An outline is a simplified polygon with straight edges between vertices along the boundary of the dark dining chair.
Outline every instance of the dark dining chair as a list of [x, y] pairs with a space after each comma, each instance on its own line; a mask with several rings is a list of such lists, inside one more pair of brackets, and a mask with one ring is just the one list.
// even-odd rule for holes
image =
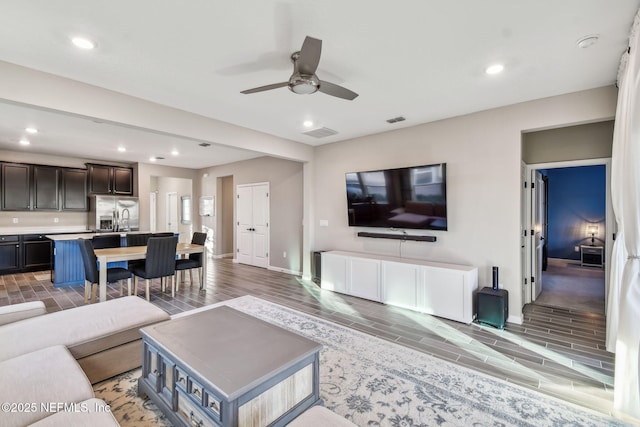
[[131, 272], [134, 274], [134, 291], [137, 296], [138, 292], [138, 278], [144, 278], [146, 287], [146, 300], [150, 301], [150, 280], [156, 278], [161, 278], [162, 288], [164, 289], [165, 280], [170, 277], [171, 283], [172, 297], [175, 296], [174, 276], [175, 270], [175, 262], [178, 237], [150, 237], [147, 243], [147, 248], [146, 257], [143, 265], [134, 267]]
[[138, 246], [146, 246], [149, 238], [153, 235], [150, 233], [128, 233], [126, 236], [126, 243], [127, 247]]
[[99, 249], [110, 248], [121, 247], [121, 238], [119, 234], [109, 234], [107, 235], [97, 235], [93, 237], [92, 241], [92, 245], [94, 249]]
[[[203, 253], [196, 253], [194, 254], [190, 254], [188, 258], [182, 259], [177, 259], [175, 262], [176, 276], [175, 278], [177, 291], [179, 287], [178, 273], [180, 270], [183, 274], [183, 282], [184, 280], [184, 271], [189, 269], [190, 281], [191, 285], [193, 282], [193, 269], [199, 269], [200, 288], [203, 284]], [[203, 232], [194, 232], [192, 237], [191, 244], [204, 245], [206, 241], [207, 234]]]
[[161, 232], [157, 233], [153, 233], [152, 236], [153, 237], [170, 237], [175, 236], [176, 233], [172, 232]]
[[[127, 247], [146, 246], [149, 239], [152, 235], [151, 233], [128, 233], [126, 236], [126, 243]], [[132, 260], [128, 262], [128, 269], [132, 271], [134, 268], [144, 266], [144, 260]]]
[[[92, 240], [86, 239], [78, 239], [78, 242], [84, 267], [85, 275], [85, 285], [84, 300], [85, 304], [90, 300], [94, 304], [97, 292], [96, 288], [99, 282], [99, 272], [97, 266], [97, 258], [94, 251]], [[120, 295], [123, 296], [122, 280], [127, 280], [128, 291], [128, 295], [131, 295], [131, 280], [132, 274], [128, 269], [119, 267], [107, 268], [107, 283], [120, 282]]]

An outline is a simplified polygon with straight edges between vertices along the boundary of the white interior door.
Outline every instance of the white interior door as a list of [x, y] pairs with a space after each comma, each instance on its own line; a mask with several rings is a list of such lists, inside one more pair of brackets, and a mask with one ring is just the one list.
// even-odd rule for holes
[[532, 299], [534, 302], [542, 291], [542, 276], [543, 254], [543, 248], [546, 236], [545, 237], [546, 228], [545, 219], [546, 203], [545, 196], [546, 190], [544, 181], [541, 172], [535, 170], [535, 176], [533, 180], [535, 187], [533, 193], [533, 211], [534, 227], [534, 242], [535, 248], [534, 250], [533, 271]]
[[237, 261], [241, 263], [252, 265], [252, 252], [253, 248], [252, 235], [253, 218], [252, 193], [252, 188], [249, 186], [237, 186], [237, 225], [236, 230], [237, 252]]
[[178, 198], [176, 192], [171, 192], [167, 194], [167, 201], [166, 205], [167, 211], [166, 217], [167, 221], [166, 226], [166, 231], [178, 233]]
[[152, 232], [156, 232], [157, 224], [157, 193], [155, 192], [150, 192], [150, 231]]
[[269, 239], [269, 232], [268, 228], [269, 220], [269, 188], [268, 184], [260, 184], [252, 187], [252, 193], [253, 243], [253, 265], [266, 268], [268, 265]]
[[237, 185], [237, 215], [236, 239], [237, 245], [237, 262], [267, 268], [269, 261], [269, 183]]

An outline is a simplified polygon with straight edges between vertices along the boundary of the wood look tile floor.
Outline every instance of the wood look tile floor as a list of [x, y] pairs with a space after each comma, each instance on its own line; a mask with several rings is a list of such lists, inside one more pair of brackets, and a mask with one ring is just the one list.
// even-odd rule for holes
[[[475, 324], [467, 325], [357, 298], [324, 291], [315, 284], [304, 282], [298, 277], [283, 273], [237, 264], [228, 259], [209, 259], [206, 291], [200, 291], [197, 285], [182, 285], [174, 298], [160, 292], [158, 280], [153, 283], [151, 301], [171, 314], [246, 295], [251, 295], [325, 319], [434, 356], [483, 373], [554, 397], [609, 414], [612, 410], [614, 366], [614, 355], [605, 350], [605, 320], [604, 315], [536, 305], [525, 306], [522, 325], [508, 324], [504, 331]], [[0, 276], [0, 306], [41, 299], [50, 312], [83, 305], [83, 286], [53, 288], [47, 271]], [[109, 285], [108, 298], [119, 297], [118, 285]]]

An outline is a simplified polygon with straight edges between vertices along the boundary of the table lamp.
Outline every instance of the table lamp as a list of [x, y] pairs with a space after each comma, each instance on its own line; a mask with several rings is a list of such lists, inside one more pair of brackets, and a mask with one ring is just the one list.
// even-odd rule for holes
[[595, 236], [598, 232], [598, 226], [596, 225], [588, 225], [587, 228], [587, 234], [591, 236], [591, 246], [595, 246], [594, 244], [595, 240]]

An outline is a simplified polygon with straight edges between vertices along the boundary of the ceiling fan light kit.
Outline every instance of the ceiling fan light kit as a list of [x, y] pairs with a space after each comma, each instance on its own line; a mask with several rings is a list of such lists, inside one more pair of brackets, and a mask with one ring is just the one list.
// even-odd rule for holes
[[312, 94], [318, 91], [336, 97], [348, 100], [354, 100], [359, 94], [336, 84], [320, 80], [315, 73], [319, 63], [323, 41], [307, 36], [300, 51], [292, 53], [291, 57], [294, 67], [293, 73], [287, 82], [277, 83], [246, 90], [242, 91], [243, 94], [250, 94], [275, 89], [286, 86], [293, 92], [297, 94]]
[[314, 93], [318, 90], [320, 86], [320, 82], [316, 75], [300, 75], [299, 73], [295, 73], [290, 79], [288, 86], [291, 91], [297, 94], [310, 94]]

